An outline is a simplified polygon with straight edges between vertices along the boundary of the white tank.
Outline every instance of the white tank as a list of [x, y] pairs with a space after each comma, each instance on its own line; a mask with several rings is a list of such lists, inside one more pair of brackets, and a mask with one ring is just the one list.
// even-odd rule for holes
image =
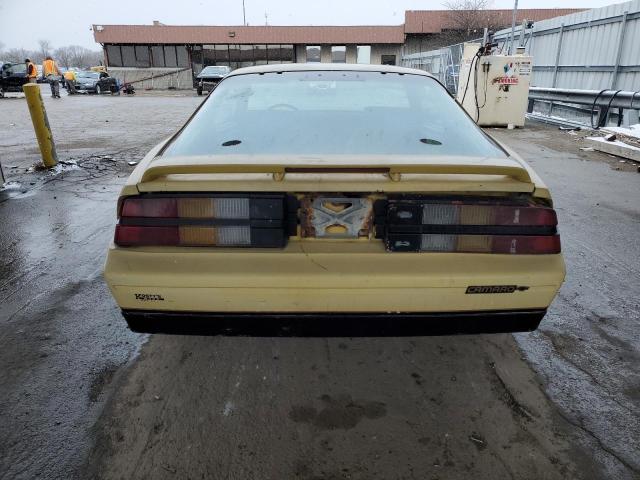
[[524, 125], [532, 67], [532, 57], [523, 54], [509, 55], [497, 55], [475, 56], [481, 45], [476, 43], [466, 43], [464, 49], [459, 74], [459, 85], [457, 95], [457, 99], [472, 118], [481, 126], [505, 127], [510, 126], [520, 127]]

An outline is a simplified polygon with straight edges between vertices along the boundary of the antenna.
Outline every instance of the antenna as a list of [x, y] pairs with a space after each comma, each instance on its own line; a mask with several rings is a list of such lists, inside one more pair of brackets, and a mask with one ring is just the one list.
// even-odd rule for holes
[[245, 0], [242, 0], [243, 14], [243, 25], [245, 26], [247, 25], [246, 20]]
[[265, 10], [265, 15], [264, 13], [265, 19], [265, 26], [268, 26], [268, 14]]

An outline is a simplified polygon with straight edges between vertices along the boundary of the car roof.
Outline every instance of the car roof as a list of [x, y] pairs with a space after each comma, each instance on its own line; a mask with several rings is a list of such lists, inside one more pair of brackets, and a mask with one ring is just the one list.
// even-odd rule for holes
[[340, 64], [315, 62], [313, 63], [303, 63], [275, 64], [247, 67], [237, 69], [232, 71], [228, 76], [262, 73], [283, 72], [327, 71], [364, 72], [393, 73], [419, 75], [433, 77], [431, 74], [421, 70], [403, 67], [386, 65], [356, 64]]

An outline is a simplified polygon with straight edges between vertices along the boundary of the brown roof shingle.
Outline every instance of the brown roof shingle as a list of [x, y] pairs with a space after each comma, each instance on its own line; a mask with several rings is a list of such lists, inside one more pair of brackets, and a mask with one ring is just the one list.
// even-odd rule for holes
[[140, 44], [212, 44], [221, 43], [250, 44], [404, 44], [404, 29], [402, 25], [396, 26], [179, 26], [157, 25], [93, 25], [94, 39], [99, 43]]
[[[440, 33], [444, 30], [449, 29], [456, 28], [455, 13], [448, 10], [410, 10], [405, 12], [405, 33], [409, 34], [416, 33]], [[525, 20], [539, 21], [570, 14], [585, 10], [586, 9], [519, 9], [517, 15], [517, 22], [520, 23]], [[488, 25], [504, 27], [511, 25], [512, 19], [512, 10], [508, 9], [498, 9], [481, 11], [481, 15], [486, 15]]]

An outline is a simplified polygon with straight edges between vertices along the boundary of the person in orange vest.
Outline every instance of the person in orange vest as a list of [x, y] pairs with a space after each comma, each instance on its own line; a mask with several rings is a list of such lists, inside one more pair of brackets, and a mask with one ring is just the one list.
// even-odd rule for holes
[[77, 80], [75, 72], [72, 70], [67, 70], [64, 74], [64, 78], [67, 91], [69, 95], [76, 94], [77, 92], [75, 87], [76, 81]]
[[37, 83], [37, 68], [28, 57], [25, 59], [27, 78], [29, 83]]
[[57, 65], [51, 56], [47, 56], [43, 63], [43, 75], [47, 80], [50, 85], [52, 97], [60, 99], [59, 88], [59, 78], [61, 75]]

